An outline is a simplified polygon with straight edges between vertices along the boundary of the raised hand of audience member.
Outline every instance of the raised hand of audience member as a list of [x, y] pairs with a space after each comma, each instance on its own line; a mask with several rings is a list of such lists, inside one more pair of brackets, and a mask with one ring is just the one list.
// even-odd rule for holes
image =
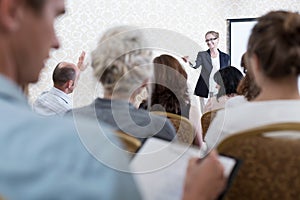
[[208, 156], [199, 163], [199, 159], [195, 158], [190, 159], [187, 169], [183, 194], [183, 200], [212, 200], [217, 198], [220, 193], [225, 189], [226, 179], [224, 175], [224, 169], [220, 162], [219, 163], [218, 157], [216, 151], [212, 151]]
[[85, 51], [82, 51], [82, 52], [78, 60], [77, 67], [81, 70], [79, 71], [84, 71], [87, 67], [89, 65], [85, 64], [84, 63], [85, 55], [86, 55]]

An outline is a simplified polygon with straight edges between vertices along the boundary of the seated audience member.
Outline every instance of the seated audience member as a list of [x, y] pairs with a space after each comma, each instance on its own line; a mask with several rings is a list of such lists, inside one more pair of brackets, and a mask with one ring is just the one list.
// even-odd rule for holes
[[[18, 1], [2, 0], [0, 4], [0, 56], [0, 112], [1, 124], [0, 145], [1, 149], [0, 154], [0, 186], [2, 199], [29, 199], [33, 200], [44, 199], [142, 199], [131, 174], [121, 172], [107, 166], [107, 160], [115, 163], [114, 167], [129, 171], [127, 154], [117, 151], [106, 138], [115, 139], [111, 130], [102, 126], [103, 131], [99, 130], [98, 126], [90, 122], [81, 120], [75, 126], [74, 121], [55, 117], [46, 119], [32, 112], [22, 91], [21, 86], [36, 82], [39, 74], [49, 54], [50, 48], [59, 48], [59, 43], [54, 30], [54, 19], [65, 11], [63, 0], [42, 0], [34, 1], [30, 0]], [[101, 152], [102, 163], [89, 153], [76, 133], [81, 130], [84, 134], [84, 138], [89, 139], [94, 151]]]
[[[44, 65], [44, 61], [48, 56], [50, 48], [59, 48], [59, 43], [55, 33], [53, 24], [56, 17], [65, 12], [64, 0], [44, 0], [34, 1], [30, 0], [18, 1], [2, 0], [0, 4], [1, 9], [0, 16], [0, 25], [0, 54], [2, 58], [0, 62], [0, 110], [1, 124], [0, 145], [1, 149], [0, 154], [0, 180], [1, 196], [5, 199], [97, 199], [142, 199], [131, 174], [118, 171], [116, 169], [128, 170], [128, 158], [126, 154], [116, 150], [110, 142], [106, 142], [107, 138], [114, 139], [110, 129], [102, 125], [102, 132], [97, 125], [85, 120], [78, 120], [76, 126], [72, 120], [55, 117], [45, 119], [32, 112], [21, 90], [21, 86], [36, 82], [40, 71]], [[187, 200], [200, 199], [211, 199], [217, 196], [223, 189], [226, 179], [222, 175], [223, 169], [213, 152], [199, 164], [191, 161], [186, 178], [184, 193], [182, 198]], [[87, 151], [87, 147], [82, 144], [83, 138], [87, 139], [92, 143], [93, 151]], [[90, 152], [101, 154], [101, 161], [97, 160]], [[114, 168], [109, 167], [105, 161], [115, 162]], [[77, 131], [83, 131], [81, 141], [78, 136]], [[39, 41], [39, 45], [32, 45], [36, 43], [27, 41]], [[7, 51], [12, 48], [15, 51]]]
[[250, 102], [244, 103], [237, 106], [226, 109], [226, 112], [222, 111], [218, 112], [216, 117], [208, 130], [205, 140], [209, 148], [213, 147], [226, 137], [232, 134], [246, 129], [253, 128], [264, 125], [282, 122], [300, 122], [300, 105], [298, 87], [298, 78], [300, 71], [300, 15], [296, 13], [284, 11], [273, 11], [259, 18], [257, 23], [254, 27], [248, 42], [247, 57], [249, 61], [249, 68], [246, 73], [251, 73], [257, 85], [260, 89], [260, 93]]
[[177, 59], [169, 55], [161, 55], [153, 59], [154, 67], [154, 80], [155, 84], [153, 85], [151, 97], [151, 110], [159, 110], [168, 112], [183, 116], [189, 119], [190, 107], [190, 100], [188, 92], [187, 83], [187, 74], [186, 72]]
[[[191, 103], [190, 98], [188, 91], [187, 78], [187, 74], [183, 67], [176, 58], [169, 55], [164, 54], [157, 57], [153, 59], [154, 67], [154, 83], [152, 89], [150, 105], [151, 107], [147, 110], [156, 111], [163, 111], [183, 116], [189, 119], [192, 123], [197, 133], [196, 135], [200, 138], [202, 143], [202, 138], [200, 123], [200, 114], [196, 115], [192, 113], [197, 111]], [[199, 116], [199, 118], [191, 117], [193, 116]]]
[[249, 65], [246, 57], [246, 53], [245, 52], [242, 56], [241, 63], [241, 67], [242, 67], [244, 72], [246, 75], [245, 76], [240, 82], [237, 88], [237, 94], [239, 95], [232, 98], [230, 98], [226, 103], [226, 108], [235, 106], [246, 102], [251, 101], [256, 98], [260, 91], [259, 87], [256, 84], [253, 77], [252, 78], [251, 73], [247, 73], [247, 69]]
[[82, 71], [86, 68], [83, 63], [85, 55], [85, 52], [82, 52], [78, 62], [77, 66], [72, 63], [62, 62], [57, 65], [54, 70], [52, 77], [54, 86], [49, 91], [43, 92], [36, 100], [33, 104], [33, 110], [37, 113], [44, 116], [57, 115], [63, 116], [65, 112], [73, 108], [73, 104], [71, 96], [69, 96], [75, 88], [79, 79], [80, 71]]
[[141, 32], [133, 27], [122, 26], [113, 28], [107, 31], [100, 40], [99, 44], [92, 54], [92, 65], [96, 79], [102, 84], [104, 91], [104, 98], [98, 98], [91, 104], [87, 106], [73, 110], [73, 114], [80, 114], [88, 117], [92, 117], [96, 116], [99, 121], [105, 122], [116, 128], [134, 136], [143, 141], [145, 138], [153, 136], [171, 141], [175, 137], [176, 133], [174, 128], [170, 121], [164, 117], [154, 115], [145, 110], [136, 108], [133, 104], [136, 96], [147, 86], [149, 81], [153, 75], [153, 66], [150, 61], [151, 53], [149, 50], [143, 50], [145, 41]]
[[208, 112], [208, 111], [220, 109], [225, 107], [225, 103], [231, 98], [237, 96], [237, 89], [238, 85], [243, 77], [242, 73], [236, 68], [231, 66], [228, 66], [217, 71], [214, 75], [214, 80], [217, 84], [217, 86], [216, 86], [218, 90], [217, 95], [212, 97], [213, 98], [209, 98], [204, 108], [204, 112]]

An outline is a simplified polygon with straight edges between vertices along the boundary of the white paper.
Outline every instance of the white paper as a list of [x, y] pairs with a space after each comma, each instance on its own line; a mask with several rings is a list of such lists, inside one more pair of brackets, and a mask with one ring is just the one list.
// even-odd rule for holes
[[[149, 138], [138, 153], [133, 159], [130, 166], [137, 184], [145, 200], [169, 200], [167, 199], [177, 200], [181, 199], [187, 166], [188, 162], [191, 157], [200, 157], [200, 150], [194, 147], [182, 145], [176, 143], [172, 143], [162, 140], [154, 138]], [[224, 167], [224, 175], [228, 176], [235, 164], [235, 160], [227, 157], [219, 156], [220, 160]]]

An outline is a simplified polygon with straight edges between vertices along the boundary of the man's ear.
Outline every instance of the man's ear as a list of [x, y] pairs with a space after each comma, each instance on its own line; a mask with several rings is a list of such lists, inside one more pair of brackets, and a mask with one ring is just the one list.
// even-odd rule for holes
[[19, 21], [21, 18], [22, 10], [22, 6], [24, 9], [24, 1], [18, 0], [0, 0], [0, 26], [2, 31], [6, 31], [8, 32], [13, 31], [17, 29], [19, 25]]
[[68, 86], [67, 84], [68, 88], [72, 88], [74, 85], [74, 81], [72, 80], [70, 80], [67, 82]]

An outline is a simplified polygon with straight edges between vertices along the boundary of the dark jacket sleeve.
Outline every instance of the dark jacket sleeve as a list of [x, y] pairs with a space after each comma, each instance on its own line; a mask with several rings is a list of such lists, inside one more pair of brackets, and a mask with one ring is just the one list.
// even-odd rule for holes
[[200, 65], [204, 64], [202, 62], [201, 52], [198, 52], [197, 57], [195, 61], [196, 65], [195, 63], [195, 66], [191, 66], [196, 69], [200, 67]]

